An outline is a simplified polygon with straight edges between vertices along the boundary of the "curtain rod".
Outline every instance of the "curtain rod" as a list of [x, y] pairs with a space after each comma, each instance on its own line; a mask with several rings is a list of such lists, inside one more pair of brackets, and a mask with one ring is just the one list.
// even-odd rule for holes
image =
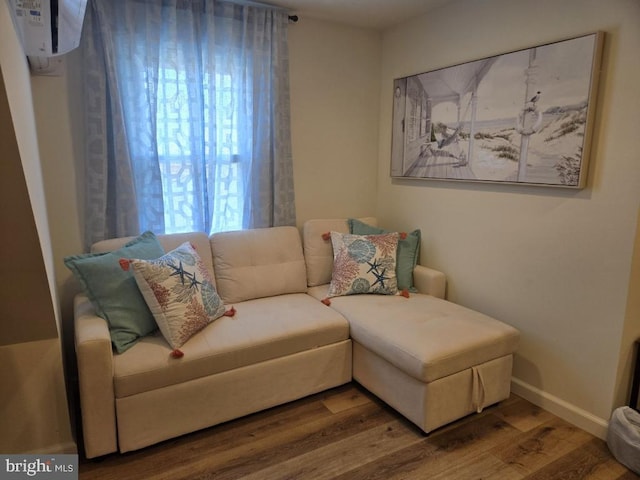
[[[251, 0], [226, 0], [231, 3], [235, 3], [241, 5], [253, 6], [267, 8], [271, 9], [286, 12], [291, 11], [287, 8], [275, 5], [260, 2]], [[298, 22], [300, 16], [293, 14], [288, 16], [289, 20], [294, 23]]]

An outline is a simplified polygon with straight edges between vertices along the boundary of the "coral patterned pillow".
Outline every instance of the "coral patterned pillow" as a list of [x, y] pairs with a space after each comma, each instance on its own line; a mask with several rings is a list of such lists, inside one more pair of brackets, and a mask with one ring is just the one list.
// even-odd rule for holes
[[174, 250], [155, 260], [143, 260], [137, 259], [121, 260], [122, 268], [132, 268], [137, 284], [163, 335], [172, 348], [176, 349], [183, 345], [189, 338], [213, 321], [225, 314], [225, 306], [216, 291], [209, 273], [192, 245], [187, 241]]
[[398, 233], [391, 233], [375, 235], [359, 235], [331, 232], [331, 239], [333, 247], [334, 257], [333, 271], [328, 296], [332, 297], [346, 295], [369, 293], [393, 295], [397, 293], [396, 264], [396, 257], [399, 235]]

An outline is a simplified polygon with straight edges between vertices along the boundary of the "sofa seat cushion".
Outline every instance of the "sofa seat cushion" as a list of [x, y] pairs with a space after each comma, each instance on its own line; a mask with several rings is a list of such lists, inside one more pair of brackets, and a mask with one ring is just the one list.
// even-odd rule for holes
[[[352, 340], [372, 351], [409, 375], [424, 382], [430, 382], [491, 360], [514, 353], [519, 339], [519, 332], [514, 328], [488, 316], [442, 299], [422, 294], [413, 294], [408, 298], [398, 296], [360, 295], [331, 298], [331, 307], [341, 313], [349, 321]], [[319, 300], [323, 298], [327, 287], [315, 287], [308, 292]]]
[[171, 349], [160, 333], [145, 338], [123, 354], [114, 355], [114, 380], [116, 397], [120, 398], [222, 372], [346, 340], [349, 336], [348, 322], [336, 311], [329, 308], [306, 294], [289, 294], [279, 296], [250, 300], [235, 304], [236, 314], [232, 317], [221, 317], [196, 334], [181, 347], [184, 356], [178, 359], [170, 357]]

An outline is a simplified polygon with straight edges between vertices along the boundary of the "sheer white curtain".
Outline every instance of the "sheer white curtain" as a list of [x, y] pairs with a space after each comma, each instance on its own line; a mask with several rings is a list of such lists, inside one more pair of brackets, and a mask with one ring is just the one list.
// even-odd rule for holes
[[295, 215], [290, 137], [287, 31], [288, 15], [284, 11], [265, 6], [205, 0], [89, 0], [83, 36], [85, 74], [86, 148], [86, 243], [115, 236], [132, 235], [147, 229], [159, 233], [198, 230], [208, 232], [247, 228], [295, 224]]

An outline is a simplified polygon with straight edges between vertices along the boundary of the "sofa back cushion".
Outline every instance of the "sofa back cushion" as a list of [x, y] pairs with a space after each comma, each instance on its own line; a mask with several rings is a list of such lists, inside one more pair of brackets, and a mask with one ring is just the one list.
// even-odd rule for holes
[[305, 264], [299, 231], [296, 227], [285, 226], [228, 232], [222, 232], [211, 235], [210, 240], [218, 292], [225, 303], [230, 304], [252, 299], [284, 294], [306, 292], [307, 285]]
[[[330, 237], [323, 237], [324, 234], [333, 231], [341, 233], [350, 233], [348, 223], [346, 218], [342, 219], [316, 219], [305, 222], [303, 230], [304, 257], [306, 262], [307, 280], [308, 286], [317, 286], [330, 283], [332, 275], [333, 265], [333, 251]], [[377, 226], [377, 219], [371, 217], [359, 219], [368, 225]]]
[[[161, 234], [157, 235], [157, 239], [167, 253], [175, 249], [185, 242], [189, 242], [193, 245], [202, 261], [207, 268], [212, 279], [214, 278], [213, 267], [213, 263], [208, 235], [203, 232], [193, 232], [189, 233], [167, 234]], [[93, 244], [91, 248], [91, 253], [98, 253], [109, 252], [120, 248], [136, 237], [123, 237], [120, 238], [105, 240]]]

